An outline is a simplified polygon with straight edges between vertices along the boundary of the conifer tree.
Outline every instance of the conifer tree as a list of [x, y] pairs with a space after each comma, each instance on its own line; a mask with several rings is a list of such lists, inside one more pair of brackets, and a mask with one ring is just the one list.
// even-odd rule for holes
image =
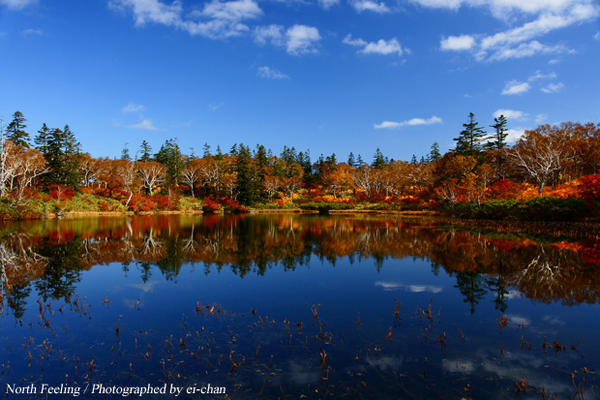
[[439, 150], [439, 144], [436, 142], [434, 142], [431, 147], [431, 149], [428, 157], [428, 161], [433, 162], [434, 162], [440, 159], [441, 158], [441, 154]]
[[39, 144], [39, 148], [47, 162], [50, 171], [45, 176], [45, 180], [48, 185], [53, 184], [64, 185], [76, 189], [78, 188], [80, 181], [80, 175], [78, 159], [80, 154], [80, 144], [76, 139], [74, 134], [66, 124], [63, 130], [56, 128], [49, 131], [44, 123], [44, 125], [35, 141]]
[[504, 115], [500, 115], [500, 116], [494, 119], [495, 124], [490, 126], [495, 131], [492, 137], [492, 140], [486, 143], [486, 148], [498, 150], [497, 155], [497, 178], [503, 178], [504, 176], [503, 168], [504, 160], [505, 156], [504, 151], [506, 147], [506, 139], [508, 135], [507, 130], [507, 120]]
[[377, 148], [374, 156], [374, 160], [372, 164], [372, 167], [377, 168], [383, 168], [385, 165], [385, 158], [382, 152], [381, 152], [380, 148]]
[[474, 156], [479, 154], [482, 149], [482, 140], [485, 136], [486, 133], [483, 128], [479, 126], [475, 119], [475, 115], [471, 112], [469, 115], [469, 120], [467, 123], [463, 124], [464, 130], [460, 132], [459, 136], [455, 138], [456, 144], [455, 151], [460, 154]]
[[249, 205], [257, 201], [257, 185], [253, 162], [249, 148], [242, 143], [237, 150], [236, 170], [237, 174], [236, 179], [236, 185], [238, 196], [238, 201], [242, 204]]
[[148, 142], [145, 140], [143, 140], [140, 149], [141, 154], [140, 161], [150, 161], [152, 157], [151, 154], [152, 149]]
[[353, 152], [350, 152], [348, 157], [348, 161], [347, 162], [350, 167], [354, 168], [356, 164], [355, 158]]
[[209, 157], [211, 156], [210, 147], [211, 146], [207, 143], [206, 142], [203, 146], [203, 156], [204, 158]]
[[158, 153], [155, 154], [155, 159], [167, 168], [167, 182], [169, 190], [169, 196], [171, 193], [171, 188], [179, 183], [184, 165], [183, 155], [182, 154], [175, 138], [173, 138], [165, 141], [165, 142], [161, 147]]
[[129, 152], [128, 143], [125, 143], [121, 153], [121, 159], [126, 160], [131, 160], [131, 157]]
[[43, 155], [47, 152], [48, 140], [50, 132], [49, 128], [47, 127], [46, 123], [43, 123], [43, 126], [38, 131], [38, 135], [34, 138], [34, 142], [36, 146], [36, 148], [42, 152]]
[[357, 160], [356, 166], [359, 168], [363, 166], [365, 164], [364, 160], [363, 160], [361, 155], [359, 153]]
[[30, 147], [29, 142], [30, 138], [29, 134], [25, 131], [26, 125], [26, 119], [20, 111], [16, 111], [13, 115], [13, 119], [6, 128], [7, 138], [12, 141], [14, 145], [23, 147], [28, 148]]

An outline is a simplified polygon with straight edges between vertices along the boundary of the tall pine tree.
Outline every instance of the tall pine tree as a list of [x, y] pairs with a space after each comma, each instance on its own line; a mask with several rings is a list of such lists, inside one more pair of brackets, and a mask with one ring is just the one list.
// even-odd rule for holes
[[30, 138], [29, 134], [25, 131], [26, 125], [26, 119], [20, 111], [16, 111], [13, 115], [13, 120], [9, 124], [6, 129], [7, 139], [11, 140], [15, 145], [23, 147], [28, 148], [30, 147], [29, 142]]
[[151, 147], [147, 141], [143, 139], [140, 149], [141, 154], [140, 161], [150, 161], [152, 157], [151, 152], [152, 151]]
[[503, 114], [493, 120], [496, 124], [489, 126], [494, 129], [494, 133], [491, 140], [486, 144], [486, 148], [498, 150], [497, 155], [497, 177], [501, 179], [504, 178], [503, 165], [505, 160], [504, 159], [505, 156], [504, 151], [507, 145], [506, 140], [508, 135], [507, 131], [507, 118]]
[[463, 124], [464, 130], [460, 132], [459, 136], [453, 139], [456, 141], [456, 146], [455, 151], [460, 154], [464, 155], [475, 156], [479, 154], [483, 148], [481, 143], [486, 134], [483, 128], [479, 126], [478, 122], [476, 122], [474, 114], [471, 112], [469, 115], [469, 120], [467, 123]]

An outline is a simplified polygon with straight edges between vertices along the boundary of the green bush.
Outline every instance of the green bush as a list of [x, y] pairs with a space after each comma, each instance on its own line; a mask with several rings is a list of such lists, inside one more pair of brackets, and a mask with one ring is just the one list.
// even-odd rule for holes
[[512, 200], [493, 200], [481, 203], [474, 202], [464, 203], [447, 203], [441, 206], [443, 212], [454, 217], [472, 219], [513, 219], [547, 221], [561, 221], [578, 220], [590, 215], [590, 211], [585, 201], [574, 198], [562, 199], [551, 197], [539, 197], [522, 203]]
[[325, 213], [331, 210], [344, 210], [351, 209], [355, 208], [354, 205], [345, 203], [325, 202], [307, 202], [309, 203], [304, 203], [300, 205], [300, 209], [311, 210], [317, 210], [321, 213]]
[[201, 199], [195, 198], [194, 197], [182, 196], [179, 200], [179, 209], [182, 210], [186, 211], [191, 210], [202, 210], [202, 203]]

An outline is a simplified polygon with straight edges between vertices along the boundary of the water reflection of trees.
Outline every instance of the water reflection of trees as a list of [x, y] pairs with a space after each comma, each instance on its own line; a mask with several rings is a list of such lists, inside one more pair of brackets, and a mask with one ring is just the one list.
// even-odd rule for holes
[[314, 257], [327, 260], [333, 264], [341, 257], [348, 257], [350, 261], [369, 259], [375, 260], [377, 268], [382, 268], [387, 258], [415, 257], [430, 260], [434, 273], [441, 268], [456, 278], [456, 286], [473, 313], [477, 304], [489, 294], [493, 297], [497, 309], [505, 312], [507, 299], [515, 289], [530, 298], [546, 302], [559, 301], [569, 304], [598, 301], [600, 279], [589, 259], [594, 259], [597, 243], [540, 243], [527, 239], [453, 229], [434, 222], [409, 222], [400, 219], [334, 218], [282, 215], [249, 217], [137, 217], [129, 219], [54, 222], [12, 227], [2, 234], [0, 244], [1, 302], [5, 301], [17, 317], [24, 312], [26, 298], [31, 295], [32, 285], [41, 298], [66, 298], [73, 292], [82, 272], [95, 265], [116, 262], [122, 263], [124, 270], [130, 272], [132, 265], [136, 267], [144, 281], [148, 280], [154, 264], [166, 280], [176, 279], [185, 263], [203, 262], [207, 275], [213, 269], [219, 270], [226, 266], [242, 277], [249, 273], [262, 275], [274, 267], [290, 270], [305, 265]]

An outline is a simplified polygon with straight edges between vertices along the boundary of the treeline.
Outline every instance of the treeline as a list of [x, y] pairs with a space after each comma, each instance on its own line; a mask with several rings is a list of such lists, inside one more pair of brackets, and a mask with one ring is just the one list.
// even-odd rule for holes
[[455, 139], [455, 148], [442, 155], [436, 142], [432, 145], [429, 154], [406, 161], [390, 159], [379, 148], [369, 162], [351, 152], [344, 162], [333, 154], [312, 160], [309, 151], [298, 151], [293, 147], [285, 147], [278, 156], [261, 144], [251, 148], [244, 144], [235, 144], [225, 153], [218, 146], [215, 151], [205, 143], [202, 155], [184, 154], [175, 139], [167, 139], [155, 153], [145, 140], [134, 153], [126, 145], [119, 159], [95, 158], [84, 152], [68, 124], [61, 129], [43, 125], [34, 136], [28, 132], [24, 115], [17, 111], [5, 130], [0, 153], [0, 193], [16, 205], [45, 193], [59, 199], [82, 192], [118, 200], [125, 208], [137, 210], [146, 205], [161, 203], [156, 196], [164, 196], [164, 206], [176, 208], [181, 197], [217, 200], [228, 199], [246, 205], [276, 207], [307, 203], [379, 204], [383, 207], [416, 208], [434, 207], [440, 203], [481, 202], [492, 199], [528, 200], [537, 196], [550, 195], [561, 198], [582, 197], [600, 198], [600, 180], [586, 179], [588, 189], [582, 188], [581, 177], [598, 174], [600, 167], [600, 124], [563, 123], [557, 126], [543, 125], [528, 131], [513, 145], [508, 143], [508, 121], [503, 115], [495, 118], [488, 131], [478, 123], [472, 112]]

